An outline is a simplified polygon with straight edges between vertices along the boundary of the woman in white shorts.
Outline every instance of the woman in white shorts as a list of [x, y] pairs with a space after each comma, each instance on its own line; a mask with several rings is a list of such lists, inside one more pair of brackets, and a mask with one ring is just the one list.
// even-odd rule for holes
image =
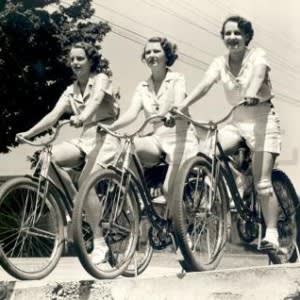
[[[146, 118], [156, 115], [164, 115], [169, 116], [169, 111], [172, 107], [180, 104], [185, 97], [186, 91], [185, 79], [183, 74], [171, 71], [170, 66], [172, 66], [178, 57], [176, 53], [177, 47], [165, 38], [159, 37], [153, 37], [147, 41], [142, 54], [142, 60], [145, 61], [151, 72], [150, 77], [146, 80], [138, 84], [129, 108], [116, 122], [109, 126], [111, 129], [116, 130], [125, 126], [134, 121], [137, 117], [139, 112], [143, 111]], [[196, 154], [198, 142], [194, 128], [185, 121], [179, 119], [173, 127], [166, 127], [162, 121], [157, 121], [153, 123], [153, 135], [135, 139], [135, 147], [142, 162], [145, 167], [150, 167], [158, 164], [163, 153], [166, 154], [166, 160], [169, 166], [163, 188], [169, 209], [170, 211], [172, 207], [169, 193], [172, 189], [173, 182], [180, 164], [189, 157]]]
[[[73, 168], [83, 163], [85, 159], [89, 158], [96, 146], [103, 146], [103, 140], [97, 132], [97, 123], [100, 122], [110, 124], [115, 121], [115, 115], [114, 98], [112, 92], [112, 86], [110, 78], [105, 74], [104, 70], [100, 70], [101, 56], [98, 51], [93, 45], [84, 42], [80, 42], [73, 45], [70, 50], [70, 65], [75, 76], [76, 80], [69, 86], [65, 90], [52, 110], [40, 121], [30, 129], [24, 132], [18, 134], [28, 139], [33, 137], [53, 126], [61, 117], [65, 113], [73, 114], [70, 118], [71, 124], [76, 127], [84, 126], [79, 137], [70, 140], [54, 146], [52, 150], [53, 156], [53, 160], [61, 167], [69, 167]], [[108, 162], [111, 158], [113, 151], [107, 151], [104, 160]], [[63, 173], [66, 180], [71, 181], [67, 173]], [[69, 186], [73, 186], [71, 182]]]
[[281, 145], [279, 119], [271, 101], [273, 97], [269, 75], [270, 67], [264, 51], [260, 48], [249, 48], [248, 45], [252, 39], [254, 33], [251, 22], [239, 16], [233, 16], [226, 19], [222, 27], [221, 36], [229, 52], [223, 56], [215, 58], [204, 75], [203, 79], [189, 95], [178, 109], [184, 109], [205, 95], [216, 82], [222, 82], [227, 100], [231, 105], [235, 105], [244, 100], [246, 104], [237, 108], [233, 114], [231, 122], [220, 131], [220, 141], [227, 154], [236, 149], [242, 137], [253, 152], [252, 168], [256, 189], [261, 205], [266, 225], [266, 234], [262, 242], [262, 248], [279, 250], [277, 225], [278, 211], [278, 203], [272, 186], [271, 175], [275, 160], [279, 154]]
[[[184, 75], [174, 72], [169, 69], [173, 64], [177, 58], [176, 49], [176, 45], [172, 44], [166, 38], [156, 37], [152, 37], [146, 43], [142, 56], [142, 60], [145, 61], [151, 72], [150, 77], [146, 80], [141, 82], [137, 87], [130, 105], [127, 111], [115, 122], [107, 127], [114, 131], [124, 127], [136, 120], [140, 112], [143, 111], [146, 118], [156, 115], [165, 115], [168, 120], [172, 119], [168, 112], [173, 106], [177, 106], [183, 101], [186, 91]], [[162, 155], [166, 153], [166, 159], [169, 165], [163, 188], [170, 213], [170, 218], [172, 209], [171, 198], [172, 185], [180, 164], [186, 159], [197, 153], [198, 146], [198, 142], [194, 128], [185, 121], [177, 121], [174, 127], [166, 127], [162, 121], [157, 121], [153, 123], [153, 134], [145, 137], [135, 138], [135, 144], [136, 150], [142, 162], [145, 167], [151, 167], [157, 165], [161, 160]], [[97, 252], [92, 258], [92, 262], [96, 264], [104, 262], [108, 249], [103, 236], [93, 241], [97, 245]], [[98, 156], [101, 157], [101, 150]], [[185, 113], [188, 113], [186, 108]]]

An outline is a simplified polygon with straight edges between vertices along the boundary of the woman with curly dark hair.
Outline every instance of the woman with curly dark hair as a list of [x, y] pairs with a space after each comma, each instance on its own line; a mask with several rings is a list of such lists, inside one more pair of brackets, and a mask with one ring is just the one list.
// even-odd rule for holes
[[76, 127], [84, 126], [79, 137], [62, 143], [53, 147], [53, 157], [56, 163], [62, 167], [74, 167], [81, 164], [86, 157], [94, 149], [99, 138], [97, 134], [97, 123], [100, 122], [110, 124], [115, 120], [114, 100], [112, 90], [112, 86], [110, 78], [100, 69], [101, 57], [96, 47], [91, 44], [84, 42], [79, 42], [71, 46], [69, 57], [70, 65], [72, 69], [75, 79], [74, 83], [67, 87], [53, 109], [40, 121], [30, 129], [24, 132], [17, 134], [27, 139], [33, 137], [46, 130], [55, 124], [65, 112], [73, 115], [70, 118], [71, 124]]
[[231, 16], [224, 21], [221, 31], [221, 36], [228, 51], [225, 55], [215, 58], [204, 75], [203, 79], [177, 109], [184, 109], [205, 95], [215, 83], [220, 81], [223, 85], [227, 100], [231, 105], [235, 105], [244, 100], [245, 105], [239, 107], [234, 111], [231, 122], [221, 129], [219, 137], [224, 150], [230, 153], [234, 152], [243, 138], [252, 152], [252, 169], [257, 195], [260, 201], [266, 226], [266, 233], [262, 243], [262, 248], [280, 251], [279, 246], [277, 226], [278, 212], [278, 202], [272, 184], [271, 175], [276, 157], [280, 154], [281, 144], [279, 118], [270, 99], [274, 97], [269, 75], [271, 68], [264, 50], [256, 47], [250, 48], [248, 46], [253, 37], [254, 32], [251, 22], [240, 16]]

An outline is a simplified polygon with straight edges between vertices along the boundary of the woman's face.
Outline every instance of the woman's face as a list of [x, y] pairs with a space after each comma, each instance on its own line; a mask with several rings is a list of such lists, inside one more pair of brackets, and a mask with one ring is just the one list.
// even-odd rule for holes
[[91, 66], [91, 62], [87, 57], [85, 52], [84, 49], [80, 48], [72, 48], [70, 52], [70, 64], [73, 71], [77, 78], [89, 75], [90, 73]]
[[225, 24], [224, 33], [224, 42], [226, 46], [230, 52], [239, 52], [245, 49], [246, 45], [246, 37], [244, 33], [238, 28], [238, 24], [239, 23], [230, 21]]
[[148, 42], [145, 47], [144, 54], [145, 60], [149, 68], [157, 67], [166, 67], [166, 57], [164, 51], [159, 42]]

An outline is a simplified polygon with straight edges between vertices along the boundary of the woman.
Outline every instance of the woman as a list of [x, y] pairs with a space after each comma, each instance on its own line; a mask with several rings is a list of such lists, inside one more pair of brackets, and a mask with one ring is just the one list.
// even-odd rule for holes
[[[178, 57], [176, 53], [177, 47], [165, 38], [159, 37], [153, 37], [147, 41], [142, 54], [142, 60], [145, 61], [151, 72], [150, 77], [146, 80], [141, 82], [137, 87], [130, 105], [127, 111], [115, 122], [107, 127], [111, 130], [115, 131], [133, 122], [138, 116], [142, 110], [146, 118], [156, 115], [166, 115], [168, 119], [168, 112], [173, 106], [177, 106], [183, 101], [186, 91], [184, 75], [171, 71], [169, 67], [172, 66]], [[163, 191], [168, 203], [169, 212], [172, 209], [171, 198], [172, 185], [178, 169], [181, 162], [190, 156], [196, 154], [198, 145], [195, 133], [192, 127], [185, 121], [179, 120], [173, 128], [166, 127], [162, 121], [158, 120], [153, 123], [153, 134], [149, 136], [135, 139], [135, 144], [136, 150], [142, 162], [145, 167], [151, 167], [157, 165], [161, 160], [162, 154], [166, 153], [166, 159], [169, 164], [168, 171], [164, 182]], [[105, 255], [109, 249], [100, 233], [97, 238], [96, 244], [100, 246], [92, 257], [92, 263], [97, 264], [101, 263], [105, 261]], [[93, 169], [95, 170], [100, 163], [96, 158], [96, 164]], [[166, 202], [165, 198], [161, 196], [160, 203]], [[102, 148], [98, 154], [99, 160], [102, 156]]]
[[[91, 168], [94, 163], [94, 153], [99, 151], [100, 147], [102, 155], [98, 159], [98, 163], [104, 164], [109, 162], [113, 159], [116, 148], [115, 140], [107, 136], [104, 144], [104, 137], [97, 134], [97, 123], [111, 124], [116, 118], [114, 98], [112, 92], [112, 86], [111, 81], [107, 75], [100, 69], [101, 57], [97, 49], [93, 45], [83, 42], [72, 45], [70, 52], [70, 64], [76, 79], [73, 84], [67, 87], [55, 106], [45, 117], [29, 130], [18, 134], [20, 136], [29, 139], [46, 130], [55, 124], [64, 113], [72, 113], [70, 120], [72, 125], [76, 127], [84, 126], [79, 137], [54, 146], [52, 150], [53, 155], [53, 159], [58, 166], [63, 167], [69, 167], [73, 168], [80, 165], [87, 159], [88, 163], [82, 173], [87, 174], [91, 172]], [[90, 202], [89, 207], [85, 208], [92, 213], [87, 213], [93, 232], [97, 232], [97, 215], [92, 212], [97, 203]], [[68, 173], [60, 168], [60, 173], [68, 183], [66, 186], [75, 197], [76, 190]], [[101, 247], [95, 242], [94, 249]]]
[[107, 75], [100, 70], [100, 61], [101, 57], [97, 49], [93, 45], [83, 42], [72, 45], [70, 52], [70, 65], [76, 79], [73, 84], [67, 87], [53, 109], [40, 121], [30, 129], [28, 131], [17, 134], [22, 137], [29, 139], [48, 129], [56, 123], [64, 113], [69, 113], [73, 114], [70, 119], [72, 125], [76, 127], [84, 126], [79, 137], [62, 143], [53, 147], [53, 160], [61, 167], [75, 167], [81, 164], [91, 153], [99, 141], [100, 136], [97, 133], [97, 122], [110, 124], [115, 120], [114, 99], [112, 93], [112, 88], [111, 81]]
[[229, 53], [215, 59], [209, 67], [202, 80], [178, 108], [182, 110], [204, 96], [216, 82], [221, 81], [223, 85], [226, 97], [230, 104], [235, 105], [244, 100], [246, 104], [237, 108], [233, 114], [231, 123], [223, 128], [220, 137], [221, 144], [228, 153], [236, 149], [241, 139], [245, 139], [249, 147], [253, 152], [252, 168], [256, 191], [260, 201], [266, 226], [266, 233], [260, 247], [280, 251], [279, 246], [277, 226], [278, 210], [278, 203], [272, 186], [271, 175], [275, 160], [280, 152], [280, 130], [278, 117], [271, 102], [273, 96], [269, 76], [270, 67], [263, 49], [257, 48], [247, 48], [254, 34], [251, 22], [239, 16], [233, 16], [226, 19], [222, 27], [221, 36]]
[[[153, 37], [147, 41], [142, 54], [142, 60], [145, 61], [150, 70], [151, 74], [149, 78], [138, 85], [136, 89], [129, 109], [116, 122], [108, 127], [112, 130], [116, 130], [129, 124], [135, 120], [140, 112], [143, 111], [146, 118], [156, 115], [168, 115], [169, 110], [174, 106], [180, 105], [184, 98], [186, 93], [185, 81], [184, 76], [180, 73], [171, 71], [169, 67], [172, 66], [178, 57], [176, 53], [177, 47], [165, 38], [159, 37]], [[164, 194], [167, 199], [169, 209], [171, 209], [171, 203], [170, 192], [172, 189], [173, 180], [177, 172], [180, 163], [188, 157], [196, 153], [197, 145], [197, 139], [193, 128], [185, 121], [178, 121], [173, 128], [166, 127], [162, 121], [158, 120], [153, 122], [153, 133], [149, 136], [135, 139], [135, 144], [137, 152], [144, 166], [149, 167], [153, 166], [159, 163], [162, 156], [165, 152], [169, 166], [163, 188]]]

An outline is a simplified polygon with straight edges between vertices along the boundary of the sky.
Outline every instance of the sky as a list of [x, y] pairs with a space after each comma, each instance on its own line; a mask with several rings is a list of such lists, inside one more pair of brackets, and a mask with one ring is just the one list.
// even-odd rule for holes
[[[121, 95], [121, 114], [128, 107], [135, 88], [139, 82], [149, 77], [149, 71], [140, 58], [146, 38], [153, 36], [165, 36], [178, 45], [179, 59], [171, 69], [185, 74], [188, 92], [200, 81], [203, 74], [214, 57], [221, 55], [226, 51], [219, 34], [223, 20], [233, 14], [239, 14], [247, 18], [252, 22], [255, 31], [253, 40], [249, 46], [264, 48], [271, 65], [271, 76], [275, 97], [274, 101], [275, 107], [280, 116], [282, 133], [282, 152], [278, 164], [291, 178], [300, 191], [300, 179], [298, 175], [300, 168], [299, 152], [300, 148], [300, 96], [300, 37], [299, 33], [300, 23], [299, 13], [300, 5], [299, 0], [158, 0], [94, 0], [93, 4], [96, 11], [94, 20], [108, 21], [113, 30], [104, 38], [102, 53], [110, 62], [113, 73], [113, 82], [115, 89], [120, 89]], [[219, 83], [202, 99], [191, 107], [192, 116], [199, 120], [217, 119], [225, 115], [229, 107], [225, 99], [222, 87]], [[8, 154], [0, 155], [0, 175], [10, 175], [27, 173], [29, 165], [25, 158], [35, 150], [30, 147], [23, 145], [14, 149]], [[78, 131], [66, 127], [61, 133], [58, 142], [76, 135]], [[141, 117], [128, 130], [141, 123]], [[67, 5], [73, 0], [64, 0], [62, 5]]]

